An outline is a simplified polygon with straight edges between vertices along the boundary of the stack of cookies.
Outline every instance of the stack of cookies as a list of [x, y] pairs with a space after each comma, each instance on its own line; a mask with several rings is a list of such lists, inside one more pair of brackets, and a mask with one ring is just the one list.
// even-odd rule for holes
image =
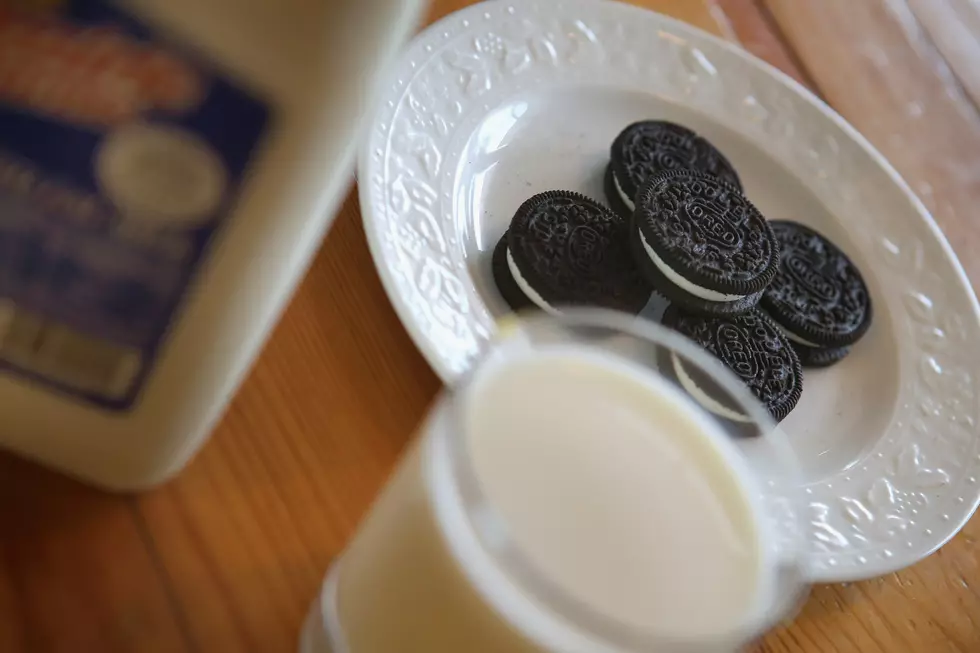
[[[535, 196], [521, 206], [493, 254], [493, 274], [501, 294], [514, 309], [536, 308], [556, 314], [569, 305], [599, 306], [637, 314], [654, 291], [672, 302], [662, 321], [708, 349], [733, 370], [766, 406], [777, 422], [790, 413], [802, 394], [802, 366], [826, 366], [841, 360], [869, 328], [872, 314], [869, 291], [860, 273], [846, 255], [825, 237], [806, 226], [786, 221], [769, 222], [743, 194], [740, 179], [728, 159], [704, 138], [682, 126], [662, 121], [645, 121], [629, 125], [613, 142], [604, 188], [611, 209], [576, 193], [556, 191]], [[676, 359], [668, 366], [685, 386], [696, 383]], [[715, 403], [711, 409], [724, 415], [725, 405]]]

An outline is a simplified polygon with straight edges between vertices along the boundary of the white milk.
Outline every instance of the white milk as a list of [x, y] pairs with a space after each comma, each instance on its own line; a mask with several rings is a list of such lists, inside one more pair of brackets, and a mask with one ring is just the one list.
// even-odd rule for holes
[[[575, 615], [566, 614], [535, 588], [546, 585], [620, 631], [676, 640], [723, 639], [752, 623], [766, 604], [771, 580], [752, 485], [731, 445], [703, 411], [653, 372], [593, 350], [563, 346], [488, 362], [453, 406], [443, 400], [332, 573], [323, 602], [346, 642], [336, 641], [334, 653], [553, 651], [618, 651], [599, 641]], [[525, 561], [521, 572], [487, 549], [472, 527], [474, 519], [487, 526], [490, 540], [510, 539], [510, 551]], [[468, 460], [461, 468], [452, 467], [451, 438], [461, 424], [466, 437], [457, 441]], [[484, 499], [461, 501], [460, 468], [482, 493]]]
[[352, 3], [311, 0], [68, 0], [13, 3], [34, 13], [0, 12], [0, 310], [0, 445], [112, 489], [146, 488], [171, 476], [198, 450], [244, 375], [314, 253], [350, 180], [356, 139], [378, 71], [414, 28], [423, 0], [362, 0]]
[[476, 398], [467, 416], [466, 432], [477, 479], [508, 530], [516, 546], [548, 581], [604, 616], [640, 630], [679, 636], [714, 634], [735, 630], [757, 603], [762, 549], [750, 498], [719, 449], [726, 436], [668, 382], [626, 362], [568, 347], [486, 370], [471, 391]]

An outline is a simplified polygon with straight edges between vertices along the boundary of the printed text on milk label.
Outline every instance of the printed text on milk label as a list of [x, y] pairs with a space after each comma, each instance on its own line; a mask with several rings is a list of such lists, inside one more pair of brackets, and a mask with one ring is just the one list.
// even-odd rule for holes
[[136, 400], [188, 288], [224, 218], [235, 208], [246, 171], [270, 120], [268, 104], [191, 51], [141, 21], [102, 0], [15, 2], [16, 10], [0, 8], [0, 370], [110, 409], [128, 409]]

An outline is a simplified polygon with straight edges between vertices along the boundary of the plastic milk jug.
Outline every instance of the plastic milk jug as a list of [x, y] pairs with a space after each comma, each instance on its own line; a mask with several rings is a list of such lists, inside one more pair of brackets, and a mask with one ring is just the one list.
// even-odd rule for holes
[[206, 439], [303, 274], [349, 184], [360, 123], [381, 70], [417, 26], [422, 0], [0, 0], [0, 446], [109, 489], [132, 490], [155, 485], [179, 471]]

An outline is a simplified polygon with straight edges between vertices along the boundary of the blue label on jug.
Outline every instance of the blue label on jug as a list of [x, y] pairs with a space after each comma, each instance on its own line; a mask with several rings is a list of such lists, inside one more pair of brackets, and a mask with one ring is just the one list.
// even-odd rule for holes
[[148, 377], [188, 287], [222, 221], [236, 206], [246, 169], [269, 122], [269, 105], [198, 55], [111, 4], [100, 0], [17, 2], [18, 11], [0, 8], [0, 368], [111, 410], [131, 408]]

